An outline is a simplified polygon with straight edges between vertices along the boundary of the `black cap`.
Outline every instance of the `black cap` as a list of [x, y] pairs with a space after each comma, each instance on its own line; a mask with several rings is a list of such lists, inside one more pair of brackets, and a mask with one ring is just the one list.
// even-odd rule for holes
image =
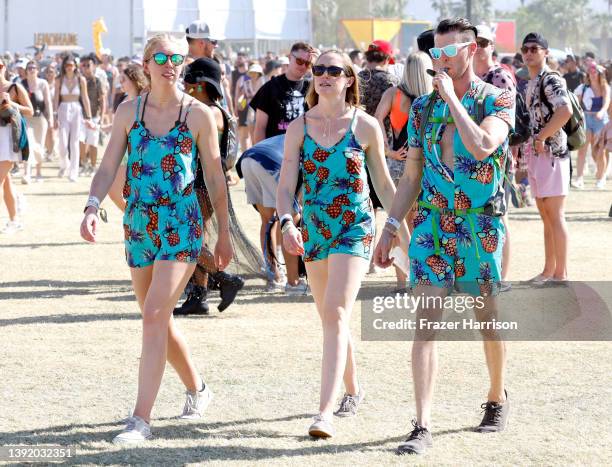
[[214, 86], [220, 97], [223, 96], [221, 85], [221, 77], [222, 75], [220, 65], [215, 60], [208, 58], [199, 58], [192, 62], [187, 68], [184, 81], [189, 84], [196, 84], [206, 82]]
[[540, 34], [535, 32], [532, 32], [527, 34], [523, 40], [522, 44], [529, 43], [535, 43], [542, 47], [546, 49], [548, 49], [548, 43], [546, 39]]
[[434, 29], [430, 29], [423, 32], [417, 37], [417, 41], [418, 49], [429, 54], [429, 49], [435, 47], [434, 40]]

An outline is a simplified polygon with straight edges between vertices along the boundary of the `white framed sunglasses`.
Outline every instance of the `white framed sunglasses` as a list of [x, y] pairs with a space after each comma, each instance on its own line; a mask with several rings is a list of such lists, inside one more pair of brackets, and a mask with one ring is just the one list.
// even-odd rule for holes
[[473, 43], [474, 41], [466, 42], [459, 43], [449, 44], [443, 47], [434, 47], [429, 49], [429, 52], [432, 58], [437, 60], [441, 58], [443, 52], [449, 58], [455, 57], [457, 55], [459, 50]]

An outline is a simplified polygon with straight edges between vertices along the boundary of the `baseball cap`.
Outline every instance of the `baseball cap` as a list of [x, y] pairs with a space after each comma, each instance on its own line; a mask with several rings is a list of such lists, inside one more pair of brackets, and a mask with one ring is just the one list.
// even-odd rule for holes
[[196, 84], [204, 82], [211, 83], [218, 93], [219, 97], [223, 96], [222, 88], [220, 83], [221, 81], [222, 74], [220, 66], [215, 60], [208, 58], [198, 58], [188, 65], [184, 78], [184, 82], [190, 84]]
[[186, 36], [191, 39], [211, 39], [211, 33], [208, 24], [200, 20], [192, 22], [186, 30]]
[[289, 58], [286, 56], [281, 56], [278, 61], [281, 65], [289, 65]]
[[263, 70], [260, 64], [254, 63], [248, 69], [247, 73], [259, 73], [263, 75]]
[[20, 58], [15, 64], [15, 68], [23, 68], [25, 69], [29, 60], [25, 58]]
[[383, 40], [375, 40], [368, 46], [368, 51], [379, 51], [389, 56], [390, 58], [389, 63], [394, 64], [395, 62], [393, 57], [394, 53], [393, 51], [393, 47], [390, 42]]
[[477, 37], [478, 38], [486, 39], [487, 40], [491, 42], [495, 42], [495, 35], [492, 30], [488, 25], [482, 24], [477, 26], [476, 27], [478, 32]]
[[526, 35], [522, 42], [523, 46], [526, 43], [535, 43], [542, 47], [546, 49], [548, 49], [548, 43], [546, 39], [540, 34], [535, 32], [531, 32]]
[[434, 32], [433, 28], [428, 30], [424, 31], [417, 37], [417, 41], [418, 49], [423, 52], [429, 53], [429, 49], [435, 47], [434, 40]]

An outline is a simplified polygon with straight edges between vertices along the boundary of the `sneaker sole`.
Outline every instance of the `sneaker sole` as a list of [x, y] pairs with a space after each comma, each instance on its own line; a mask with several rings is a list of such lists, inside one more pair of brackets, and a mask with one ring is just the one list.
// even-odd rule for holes
[[[203, 415], [189, 415], [183, 416], [185, 415], [180, 415], [178, 418], [182, 420], [197, 420], [203, 418]], [[209, 391], [210, 395], [207, 402], [206, 403], [201, 410], [204, 412], [206, 411], [211, 402], [214, 397], [214, 393], [211, 391]]]
[[112, 444], [119, 445], [134, 445], [144, 443], [151, 439], [152, 435], [149, 436], [144, 438], [145, 439], [137, 440], [119, 439], [115, 438], [113, 439]]
[[325, 431], [316, 429], [314, 430], [309, 430], [309, 435], [314, 438], [318, 438], [325, 439], [333, 437], [333, 434], [331, 434]]

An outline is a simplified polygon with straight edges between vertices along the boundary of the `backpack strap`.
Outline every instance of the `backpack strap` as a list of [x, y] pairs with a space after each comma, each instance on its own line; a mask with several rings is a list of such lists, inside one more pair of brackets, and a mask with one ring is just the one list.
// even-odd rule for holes
[[548, 75], [553, 73], [555, 72], [549, 71], [544, 71], [540, 80], [539, 85], [539, 92], [540, 102], [546, 106], [548, 109], [550, 115], [554, 114], [552, 106], [549, 102], [545, 94], [544, 87], [544, 81]]
[[423, 148], [425, 146], [425, 141], [424, 141], [426, 125], [427, 125], [431, 116], [438, 94], [436, 90], [429, 95], [427, 105], [422, 113], [422, 117], [420, 126], [419, 131], [419, 141]]

